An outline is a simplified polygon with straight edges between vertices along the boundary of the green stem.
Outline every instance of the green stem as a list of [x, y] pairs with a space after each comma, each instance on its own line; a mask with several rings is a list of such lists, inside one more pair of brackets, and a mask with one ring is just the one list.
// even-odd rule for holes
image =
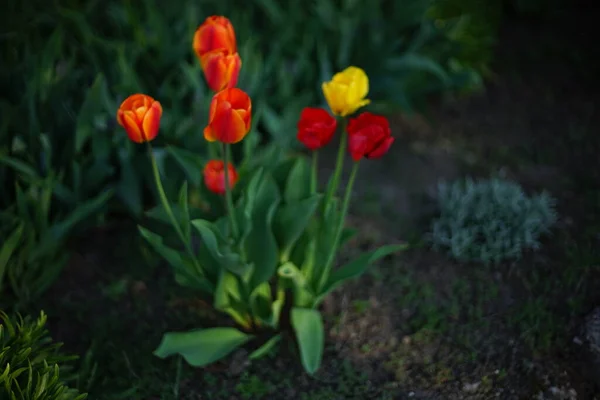
[[311, 194], [315, 194], [317, 190], [318, 172], [318, 150], [314, 150], [312, 154], [312, 159], [311, 180]]
[[184, 245], [186, 250], [198, 272], [204, 275], [200, 266], [191, 248], [189, 240], [187, 240], [173, 212], [165, 192], [160, 175], [157, 163], [152, 151], [152, 145], [147, 141], [148, 151], [152, 166], [153, 173], [158, 193], [163, 206], [170, 220], [173, 227]]
[[321, 289], [329, 277], [331, 269], [337, 253], [343, 231], [348, 210], [353, 187], [359, 166], [359, 162], [355, 162], [352, 168], [348, 184], [345, 193], [342, 208], [342, 210], [335, 234], [334, 240], [324, 267], [319, 286]]
[[334, 173], [332, 179], [329, 183], [324, 203], [324, 212], [326, 211], [333, 197], [336, 193], [339, 186], [339, 183], [342, 171], [343, 170], [344, 158], [347, 145], [347, 135], [345, 131], [346, 123], [346, 119], [343, 117], [341, 125], [341, 139], [338, 151]]
[[230, 221], [233, 236], [236, 240], [239, 236], [239, 232], [236, 220], [234, 213], [234, 209], [232, 197], [232, 191], [230, 186], [229, 175], [229, 169], [228, 167], [230, 158], [231, 158], [229, 145], [223, 143], [224, 164], [225, 186], [225, 190], [227, 211]]

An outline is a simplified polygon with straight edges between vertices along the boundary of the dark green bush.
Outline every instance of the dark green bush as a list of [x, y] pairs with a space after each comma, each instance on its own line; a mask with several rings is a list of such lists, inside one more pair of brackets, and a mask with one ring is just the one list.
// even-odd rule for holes
[[80, 394], [77, 390], [69, 388], [64, 382], [65, 372], [69, 372], [66, 363], [74, 358], [64, 356], [59, 353], [60, 344], [52, 342], [45, 327], [46, 317], [43, 311], [36, 321], [28, 317], [24, 319], [20, 317], [10, 318], [4, 312], [0, 310], [0, 399], [21, 400], [81, 400], [86, 398], [87, 394]]

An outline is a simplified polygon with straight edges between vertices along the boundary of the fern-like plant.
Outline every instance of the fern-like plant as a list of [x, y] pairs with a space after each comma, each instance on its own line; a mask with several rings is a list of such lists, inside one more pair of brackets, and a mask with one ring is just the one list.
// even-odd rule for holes
[[460, 261], [473, 261], [487, 264], [496, 263], [508, 259], [519, 259], [525, 249], [538, 249], [540, 245], [539, 236], [548, 231], [557, 218], [554, 206], [556, 201], [546, 192], [529, 197], [517, 183], [506, 180], [494, 178], [489, 180], [464, 179], [450, 183], [443, 182], [438, 185], [437, 198], [440, 216], [432, 222], [431, 240], [435, 249], [446, 249], [451, 256]]
[[68, 387], [64, 382], [64, 372], [68, 372], [68, 368], [64, 363], [74, 358], [59, 354], [60, 343], [53, 343], [45, 327], [47, 316], [42, 312], [37, 320], [19, 317], [10, 318], [4, 311], [0, 311], [0, 399], [21, 400], [81, 400], [86, 398], [87, 394], [81, 394], [76, 390]]

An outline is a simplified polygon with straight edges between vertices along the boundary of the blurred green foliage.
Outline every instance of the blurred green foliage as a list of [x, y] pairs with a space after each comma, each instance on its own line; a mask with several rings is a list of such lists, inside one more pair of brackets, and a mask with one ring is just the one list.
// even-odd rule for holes
[[[6, 261], [5, 270], [14, 292], [18, 286], [13, 276], [37, 276], [38, 265], [63, 265], [52, 256], [77, 226], [91, 224], [108, 213], [123, 213], [136, 219], [156, 203], [145, 148], [129, 141], [114, 119], [119, 103], [131, 93], [144, 92], [161, 101], [164, 109], [160, 135], [152, 145], [169, 195], [173, 199], [184, 178], [190, 183], [190, 198], [201, 204], [206, 198], [201, 172], [206, 159], [217, 154], [202, 138], [211, 99], [191, 45], [194, 30], [211, 14], [228, 16], [234, 24], [243, 65], [238, 85], [252, 96], [255, 134], [234, 149], [236, 162], [249, 169], [253, 164], [241, 159], [254, 154], [261, 138], [282, 149], [295, 148], [295, 126], [302, 107], [324, 104], [320, 84], [350, 64], [364, 68], [371, 78], [370, 98], [387, 100], [370, 106], [372, 110], [387, 111], [398, 107], [408, 112], [423, 107], [429, 96], [479, 84], [479, 75], [466, 58], [457, 57], [461, 46], [450, 24], [439, 24], [428, 15], [431, 0], [290, 0], [285, 5], [273, 0], [238, 1], [181, 0], [166, 4], [155, 0], [117, 1], [33, 0], [29, 2], [10, 1], [4, 6], [0, 21], [0, 87], [4, 95], [0, 101], [0, 186], [0, 209], [7, 222], [0, 231], [0, 243], [14, 238], [12, 249], [2, 248]], [[44, 278], [32, 297], [52, 280]], [[41, 257], [38, 246], [49, 251]], [[67, 223], [68, 229], [57, 229]]]
[[[25, 148], [33, 168], [44, 176], [53, 170], [62, 178], [54, 193], [61, 201], [60, 206], [67, 207], [107, 187], [114, 187], [121, 206], [130, 214], [138, 217], [149, 202], [148, 168], [140, 154], [145, 149], [132, 145], [116, 125], [114, 115], [119, 103], [132, 92], [146, 92], [161, 101], [165, 110], [157, 146], [183, 148], [188, 152], [184, 161], [170, 154], [163, 165], [175, 182], [183, 171], [181, 164], [200, 169], [203, 161], [190, 156], [207, 154], [202, 134], [210, 98], [191, 45], [193, 32], [208, 15], [216, 14], [227, 15], [235, 25], [243, 66], [239, 85], [251, 94], [254, 102], [255, 127], [286, 148], [292, 146], [296, 120], [302, 107], [322, 102], [319, 84], [350, 64], [360, 65], [371, 76], [371, 98], [383, 98], [407, 111], [422, 105], [428, 95], [463, 87], [477, 80], [477, 74], [466, 64], [457, 65], [453, 57], [456, 50], [447, 32], [426, 16], [429, 0], [347, 0], [309, 1], [292, 0], [284, 7], [274, 0], [259, 0], [241, 3], [237, 0], [219, 2], [182, 0], [164, 5], [152, 0], [118, 2], [93, 0], [84, 4], [72, 0], [38, 1], [28, 3], [10, 2], [3, 12], [0, 54], [3, 60], [0, 75], [5, 97], [1, 102], [0, 149], [11, 157], [17, 147]], [[15, 172], [1, 170], [0, 177], [4, 188], [15, 179]], [[53, 152], [52, 159], [44, 158], [43, 133], [49, 141]], [[2, 208], [15, 200], [11, 190], [2, 193]]]
[[470, 66], [483, 75], [489, 74], [489, 64], [492, 59], [493, 49], [498, 33], [503, 12], [502, 0], [434, 0], [426, 15], [434, 20], [439, 27], [447, 27], [448, 34], [452, 41], [460, 45], [454, 57], [453, 61], [460, 64]]

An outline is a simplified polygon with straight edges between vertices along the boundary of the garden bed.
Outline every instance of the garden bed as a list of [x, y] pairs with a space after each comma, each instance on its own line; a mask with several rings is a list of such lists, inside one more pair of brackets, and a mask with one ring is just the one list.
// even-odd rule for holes
[[[90, 390], [90, 399], [404, 399], [530, 398], [591, 399], [600, 389], [594, 385], [594, 376], [573, 340], [585, 314], [600, 303], [600, 236], [600, 204], [597, 131], [600, 123], [592, 102], [597, 88], [586, 86], [586, 76], [578, 74], [583, 67], [547, 56], [564, 42], [551, 37], [537, 49], [546, 68], [528, 70], [531, 60], [522, 59], [519, 48], [531, 49], [526, 42], [515, 48], [514, 44], [536, 33], [548, 34], [548, 27], [525, 28], [517, 23], [503, 31], [503, 44], [498, 50], [497, 74], [486, 93], [434, 108], [430, 123], [417, 118], [398, 117], [392, 130], [399, 138], [383, 162], [366, 166], [358, 175], [351, 224], [361, 227], [360, 235], [346, 247], [346, 254], [398, 240], [409, 241], [412, 249], [381, 262], [360, 280], [339, 290], [324, 305], [327, 337], [324, 364], [313, 379], [304, 374], [291, 352], [250, 364], [243, 350], [207, 368], [193, 369], [175, 357], [163, 360], [152, 355], [164, 332], [212, 325], [219, 315], [176, 285], [168, 268], [144, 247], [133, 226], [119, 225], [95, 230], [74, 244], [76, 252], [61, 278], [40, 303], [49, 315], [52, 338], [64, 342], [66, 349], [81, 355], [80, 390]], [[426, 200], [440, 178], [452, 179], [468, 174], [483, 177], [500, 170], [530, 190], [548, 189], [558, 199], [560, 220], [538, 254], [526, 254], [522, 261], [491, 267], [456, 263], [433, 251], [421, 240], [431, 208]]]

